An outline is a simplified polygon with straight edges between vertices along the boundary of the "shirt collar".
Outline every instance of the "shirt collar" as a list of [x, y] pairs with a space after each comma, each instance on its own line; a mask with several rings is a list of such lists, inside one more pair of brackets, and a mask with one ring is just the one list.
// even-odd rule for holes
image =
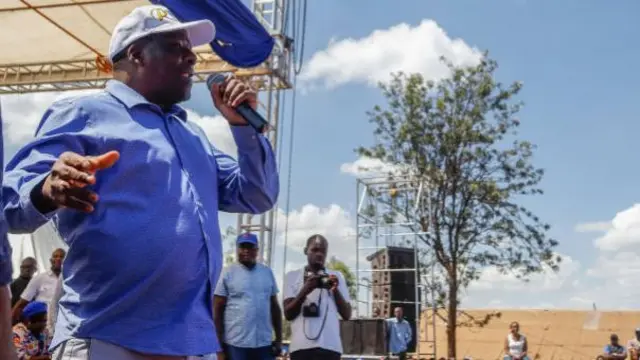
[[151, 107], [162, 114], [166, 113], [174, 116], [186, 122], [187, 116], [186, 111], [178, 105], [172, 105], [168, 112], [163, 112], [158, 105], [149, 102], [139, 93], [119, 80], [112, 79], [107, 82], [105, 90], [117, 99], [123, 103], [126, 107], [130, 109], [134, 107], [142, 105]]

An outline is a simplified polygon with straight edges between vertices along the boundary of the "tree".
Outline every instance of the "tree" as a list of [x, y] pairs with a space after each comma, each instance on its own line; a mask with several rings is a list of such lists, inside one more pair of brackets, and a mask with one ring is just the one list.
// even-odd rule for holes
[[[356, 149], [360, 156], [379, 160], [393, 169], [385, 174], [391, 179], [399, 174], [422, 180], [428, 185], [420, 197], [417, 191], [406, 196], [398, 196], [397, 188], [375, 194], [389, 211], [378, 216], [390, 222], [398, 218], [413, 223], [411, 230], [421, 235], [421, 265], [423, 269], [434, 267], [436, 281], [430, 285], [438, 295], [437, 302], [447, 308], [448, 357], [456, 358], [456, 327], [460, 325], [458, 321], [459, 292], [479, 277], [483, 268], [494, 267], [503, 273], [510, 273], [525, 281], [531, 274], [548, 270], [557, 271], [560, 258], [553, 252], [558, 242], [547, 237], [549, 227], [521, 203], [525, 197], [542, 194], [539, 184], [544, 172], [532, 164], [534, 145], [517, 137], [520, 123], [516, 116], [523, 104], [514, 100], [522, 87], [521, 83], [515, 82], [505, 87], [493, 77], [498, 64], [485, 55], [477, 66], [457, 67], [442, 57], [450, 72], [450, 76], [438, 82], [427, 81], [419, 74], [395, 73], [389, 83], [379, 85], [386, 100], [386, 106], [376, 106], [368, 114], [374, 126], [375, 145]], [[486, 319], [475, 322], [482, 327]]]
[[332, 257], [328, 263], [326, 267], [332, 270], [341, 272], [344, 276], [349, 293], [350, 298], [355, 300], [357, 293], [357, 287], [355, 275], [351, 271], [347, 265], [343, 262], [334, 257]]

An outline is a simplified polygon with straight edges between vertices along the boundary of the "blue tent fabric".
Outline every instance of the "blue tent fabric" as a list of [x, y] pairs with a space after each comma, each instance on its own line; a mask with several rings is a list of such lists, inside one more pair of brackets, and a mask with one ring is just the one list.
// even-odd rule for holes
[[225, 61], [235, 66], [245, 68], [257, 66], [268, 58], [274, 46], [274, 40], [250, 10], [239, 0], [149, 0], [154, 4], [165, 6], [182, 22], [207, 19], [212, 21], [216, 27], [216, 38], [211, 44], [213, 51]]

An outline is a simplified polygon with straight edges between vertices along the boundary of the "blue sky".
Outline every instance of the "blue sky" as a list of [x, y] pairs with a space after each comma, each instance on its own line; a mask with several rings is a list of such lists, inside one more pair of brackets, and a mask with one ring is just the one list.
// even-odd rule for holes
[[[640, 52], [632, 39], [640, 33], [640, 1], [521, 0], [404, 0], [398, 1], [325, 0], [310, 1], [302, 86], [308, 90], [298, 93], [291, 195], [289, 268], [301, 263], [299, 243], [316, 230], [334, 235], [332, 251], [351, 262], [355, 244], [350, 234], [354, 233], [355, 177], [340, 170], [343, 164], [358, 160], [352, 149], [372, 141], [371, 130], [364, 112], [382, 101], [379, 91], [370, 84], [388, 69], [423, 72], [427, 77], [438, 77], [441, 72], [429, 58], [444, 52], [463, 62], [473, 58], [473, 49], [486, 50], [499, 62], [498, 78], [505, 82], [524, 81], [521, 136], [539, 145], [534, 162], [547, 170], [543, 185], [546, 195], [526, 201], [535, 212], [552, 225], [551, 235], [560, 241], [558, 252], [568, 259], [560, 274], [535, 277], [529, 287], [488, 270], [482, 280], [463, 299], [468, 307], [545, 307], [584, 308], [595, 302], [603, 308], [632, 307], [640, 291], [633, 290], [611, 300], [602, 295], [621, 286], [640, 287], [640, 258], [635, 255], [640, 245], [640, 208], [636, 208], [640, 171], [632, 165], [640, 123], [636, 119], [640, 111], [639, 73], [635, 65]], [[40, 94], [6, 98], [14, 112], [5, 115], [9, 154], [26, 139], [33, 124], [56, 95]], [[223, 120], [217, 118], [203, 85], [197, 85], [192, 100], [186, 103], [216, 145], [229, 143]], [[286, 198], [286, 170], [282, 175], [281, 209]], [[285, 136], [285, 155], [290, 128], [283, 128], [279, 136]], [[235, 217], [223, 215], [224, 221], [235, 224]], [[281, 262], [281, 242], [275, 259]], [[404, 30], [393, 27], [406, 23]], [[282, 168], [287, 170], [286, 154]], [[291, 90], [286, 102], [291, 104]], [[332, 81], [336, 86], [325, 88]]]

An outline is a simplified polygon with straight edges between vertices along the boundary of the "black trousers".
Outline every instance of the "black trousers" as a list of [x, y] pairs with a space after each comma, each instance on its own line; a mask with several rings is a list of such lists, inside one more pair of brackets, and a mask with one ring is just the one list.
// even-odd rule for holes
[[341, 360], [341, 354], [337, 352], [332, 351], [320, 348], [313, 348], [311, 349], [307, 349], [294, 351], [290, 355], [290, 360]]

